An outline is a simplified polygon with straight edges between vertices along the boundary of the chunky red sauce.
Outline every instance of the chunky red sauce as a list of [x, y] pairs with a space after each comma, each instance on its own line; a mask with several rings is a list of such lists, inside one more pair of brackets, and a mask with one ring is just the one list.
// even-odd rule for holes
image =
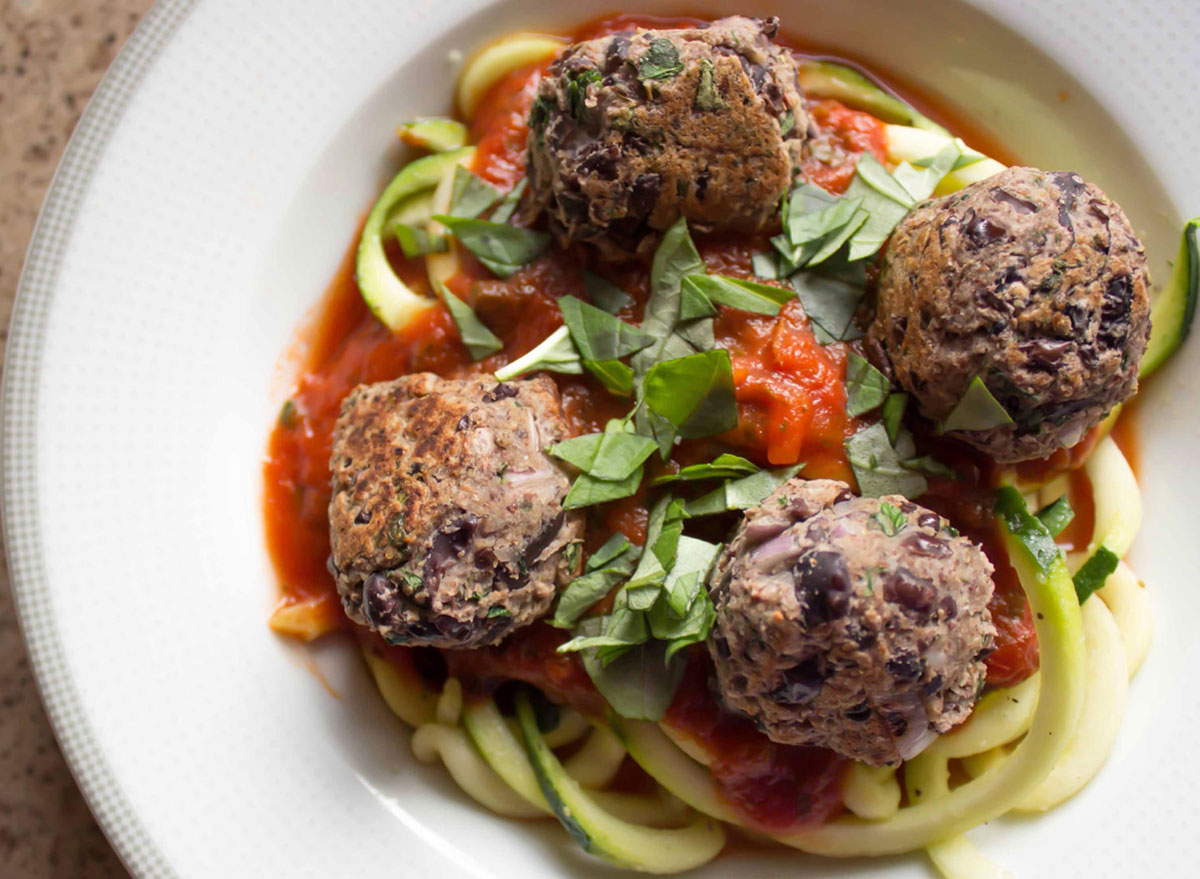
[[[562, 323], [556, 301], [566, 294], [587, 298], [581, 274], [589, 255], [582, 249], [550, 251], [506, 281], [499, 281], [466, 253], [462, 272], [448, 283], [505, 343], [501, 353], [472, 364], [445, 309], [432, 308], [401, 333], [390, 332], [366, 310], [354, 280], [351, 248], [301, 340], [306, 355], [291, 398], [271, 434], [264, 471], [266, 539], [283, 588], [283, 603], [313, 603], [332, 628], [346, 625], [326, 563], [330, 551], [327, 512], [330, 495], [329, 450], [341, 399], [357, 384], [391, 379], [410, 372], [431, 371], [444, 376], [494, 370], [531, 349]], [[801, 307], [794, 301], [773, 318], [723, 308], [714, 328], [718, 343], [732, 353], [740, 416], [739, 427], [717, 440], [683, 444], [676, 458], [692, 463], [729, 448], [770, 466], [807, 462], [806, 476], [852, 480], [842, 442], [861, 426], [845, 416], [845, 344], [818, 345]], [[775, 745], [748, 722], [722, 711], [709, 693], [707, 654], [695, 649], [685, 683], [669, 712], [668, 721], [713, 753], [713, 773], [725, 796], [754, 822], [771, 830], [826, 820], [840, 809], [838, 781], [845, 762], [829, 751]], [[994, 537], [988, 498], [991, 466], [957, 447], [944, 455], [965, 477], [964, 481], [932, 480], [927, 502], [984, 545], [997, 567], [993, 613], [998, 629], [997, 649], [988, 660], [990, 684], [1018, 682], [1037, 668], [1037, 647], [1024, 596]], [[600, 716], [605, 707], [575, 656], [555, 653], [564, 633], [540, 624], [519, 631], [498, 647], [444, 653], [449, 672], [477, 691], [488, 691], [504, 680], [519, 679], [538, 686], [552, 699]], [[512, 72], [492, 89], [472, 121], [472, 140], [478, 144], [473, 171], [502, 187], [509, 187], [523, 175], [527, 115], [544, 66], [533, 66]], [[849, 183], [857, 156], [867, 151], [883, 158], [883, 123], [832, 100], [813, 104], [812, 120], [846, 158], [841, 166], [806, 169], [821, 186], [840, 192]], [[589, 377], [556, 376], [570, 423], [576, 433], [594, 432], [625, 412], [628, 403], [609, 394]], [[617, 531], [642, 544], [646, 526], [645, 497], [639, 496], [589, 509], [588, 551]], [[751, 278], [750, 255], [768, 248], [764, 239], [724, 236], [696, 240], [710, 271]], [[589, 266], [629, 292], [634, 302], [621, 317], [637, 321], [649, 293], [647, 266]], [[591, 23], [572, 36], [584, 39], [637, 25], [677, 26], [697, 20], [621, 16]], [[396, 270], [412, 288], [427, 292], [424, 264], [391, 254]], [[401, 663], [414, 658], [403, 648], [381, 650]], [[1043, 466], [1066, 470], [1081, 459], [1069, 457]]]
[[722, 710], [712, 698], [708, 684], [712, 668], [704, 649], [693, 651], [685, 678], [663, 721], [694, 742], [711, 757], [710, 771], [725, 799], [764, 830], [779, 832], [806, 825], [823, 823], [841, 811], [840, 780], [849, 761], [823, 748], [777, 745], [756, 729], [751, 720]]

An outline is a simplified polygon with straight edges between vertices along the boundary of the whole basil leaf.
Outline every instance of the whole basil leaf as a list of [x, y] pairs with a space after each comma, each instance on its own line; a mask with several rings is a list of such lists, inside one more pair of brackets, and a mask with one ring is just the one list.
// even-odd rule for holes
[[889, 440], [886, 429], [882, 423], [876, 423], [861, 430], [845, 441], [845, 448], [861, 494], [867, 497], [877, 497], [890, 494], [899, 494], [913, 499], [924, 493], [928, 486], [925, 477], [903, 466], [901, 456]]

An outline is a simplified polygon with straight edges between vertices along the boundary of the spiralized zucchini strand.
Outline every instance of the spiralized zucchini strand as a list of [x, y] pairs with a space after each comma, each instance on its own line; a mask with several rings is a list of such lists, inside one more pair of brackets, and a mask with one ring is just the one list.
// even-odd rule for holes
[[1094, 532], [1087, 549], [1087, 556], [1093, 554], [1101, 545], [1120, 557], [1125, 557], [1140, 527], [1142, 518], [1142, 497], [1135, 475], [1123, 453], [1110, 436], [1100, 442], [1084, 464], [1085, 471], [1091, 482], [1094, 502]]
[[458, 108], [465, 118], [469, 119], [490, 89], [503, 77], [517, 69], [546, 60], [559, 52], [568, 42], [561, 38], [529, 33], [516, 33], [508, 36], [474, 54], [467, 62], [459, 77], [456, 94]]
[[1118, 734], [1124, 714], [1129, 677], [1121, 634], [1107, 606], [1101, 601], [1089, 600], [1082, 607], [1084, 633], [1087, 646], [1087, 688], [1078, 724], [1066, 751], [1043, 782], [1015, 808], [1020, 811], [1045, 811], [1068, 799], [1084, 787], [1104, 765]]
[[378, 689], [386, 704], [393, 713], [412, 728], [433, 721], [439, 696], [426, 686], [410, 662], [402, 664], [394, 663], [376, 655], [369, 650], [363, 649], [362, 653]]
[[520, 795], [485, 762], [462, 730], [437, 723], [427, 723], [417, 728], [413, 736], [412, 747], [414, 755], [422, 762], [431, 763], [440, 759], [457, 784], [471, 797], [495, 813], [508, 817], [521, 818], [539, 817], [544, 813]]
[[1130, 568], [1122, 561], [1107, 581], [1105, 586], [1096, 593], [1109, 609], [1120, 632], [1125, 653], [1128, 672], [1131, 680], [1141, 666], [1152, 642], [1154, 625], [1153, 608], [1147, 590]]

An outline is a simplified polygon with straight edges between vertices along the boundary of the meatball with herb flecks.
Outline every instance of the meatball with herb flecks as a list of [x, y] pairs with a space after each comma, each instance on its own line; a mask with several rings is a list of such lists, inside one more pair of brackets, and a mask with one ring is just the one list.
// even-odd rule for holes
[[348, 617], [396, 644], [416, 644], [452, 648], [495, 644], [515, 629], [533, 622], [548, 611], [558, 588], [577, 572], [583, 519], [561, 506], [571, 480], [543, 450], [569, 435], [557, 390], [547, 375], [508, 383], [489, 377], [451, 380], [425, 373], [356, 388], [345, 400], [334, 432], [331, 460], [333, 491], [330, 509], [332, 555], [329, 562]]
[[980, 548], [960, 535], [940, 516], [901, 497], [860, 498], [839, 481], [792, 478], [750, 512], [717, 562], [709, 586], [717, 615], [707, 644], [715, 664], [718, 693], [727, 706], [749, 716], [776, 743], [822, 746], [871, 765], [895, 765], [918, 754], [934, 737], [966, 719], [985, 680], [984, 658], [992, 648], [995, 631], [987, 605], [993, 591], [992, 566]]
[[[913, 394], [923, 414], [1003, 463], [1042, 457], [1078, 442], [1116, 406], [1136, 393], [1138, 369], [1150, 331], [1148, 279], [1143, 248], [1121, 208], [1077, 174], [1015, 167], [954, 193], [919, 205], [899, 224], [884, 253], [876, 315], [869, 336], [899, 386]], [[974, 379], [978, 377], [997, 404], [976, 423], [970, 410], [950, 418]]]
[[737, 16], [690, 28], [626, 31], [572, 45], [555, 61], [541, 84], [531, 115], [527, 166], [535, 211], [546, 211], [550, 227], [561, 242], [590, 241], [609, 259], [652, 252], [659, 234], [683, 215], [696, 230], [761, 231], [773, 221], [798, 160], [808, 125], [792, 54], [771, 41], [778, 27], [777, 19], [760, 20]]

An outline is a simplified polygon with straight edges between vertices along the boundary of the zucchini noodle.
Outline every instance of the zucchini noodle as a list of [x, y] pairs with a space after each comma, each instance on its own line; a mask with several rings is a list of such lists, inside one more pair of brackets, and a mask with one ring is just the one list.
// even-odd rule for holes
[[[1024, 682], [983, 694], [967, 722], [940, 737], [897, 770], [851, 763], [842, 780], [841, 795], [849, 814], [819, 825], [765, 836], [809, 853], [841, 857], [882, 855], [922, 849], [946, 879], [998, 879], [1008, 874], [976, 849], [963, 833], [1008, 812], [1044, 812], [1076, 794], [1101, 769], [1119, 732], [1129, 680], [1141, 665], [1152, 639], [1153, 617], [1148, 591], [1124, 561], [1081, 606], [1071, 576], [1101, 548], [1123, 559], [1143, 520], [1141, 492], [1130, 464], [1109, 434], [1120, 407], [1100, 427], [1101, 440], [1083, 465], [1093, 491], [1094, 527], [1086, 550], [1039, 561], [1021, 540], [1003, 528], [1001, 536], [1033, 611], [1042, 667]], [[463, 791], [496, 814], [523, 819], [556, 817], [584, 849], [618, 865], [653, 873], [676, 873], [707, 863], [725, 846], [724, 822], [753, 835], [765, 834], [727, 801], [707, 765], [713, 761], [702, 745], [672, 726], [610, 715], [607, 725], [564, 707], [553, 729], [539, 731], [527, 691], [518, 691], [516, 717], [505, 716], [492, 698], [467, 698], [453, 677], [436, 693], [420, 676], [405, 653], [383, 656], [364, 649], [363, 656], [387, 706], [413, 729], [412, 753], [424, 763], [441, 762]], [[367, 222], [359, 270], [387, 265], [380, 239], [385, 222], [424, 223], [431, 237], [447, 232], [432, 216], [449, 211], [456, 167], [472, 164], [476, 148], [466, 145], [395, 180]], [[455, 95], [461, 113], [469, 119], [492, 87], [511, 71], [544, 61], [565, 45], [559, 38], [517, 33], [484, 49], [467, 61]], [[953, 141], [963, 156], [934, 192], [942, 195], [994, 175], [1006, 167], [927, 122], [924, 126], [887, 124], [885, 135], [888, 162], [922, 164]], [[383, 279], [390, 298], [371, 307], [394, 327], [430, 303], [388, 273]], [[271, 621], [276, 630], [309, 638], [321, 623], [317, 606], [277, 610]], [[435, 291], [461, 269], [456, 240], [446, 251], [426, 253], [426, 270]], [[609, 790], [629, 755], [658, 785], [650, 795]], [[1072, 484], [1065, 474], [1019, 488], [1034, 510], [1067, 494]]]

